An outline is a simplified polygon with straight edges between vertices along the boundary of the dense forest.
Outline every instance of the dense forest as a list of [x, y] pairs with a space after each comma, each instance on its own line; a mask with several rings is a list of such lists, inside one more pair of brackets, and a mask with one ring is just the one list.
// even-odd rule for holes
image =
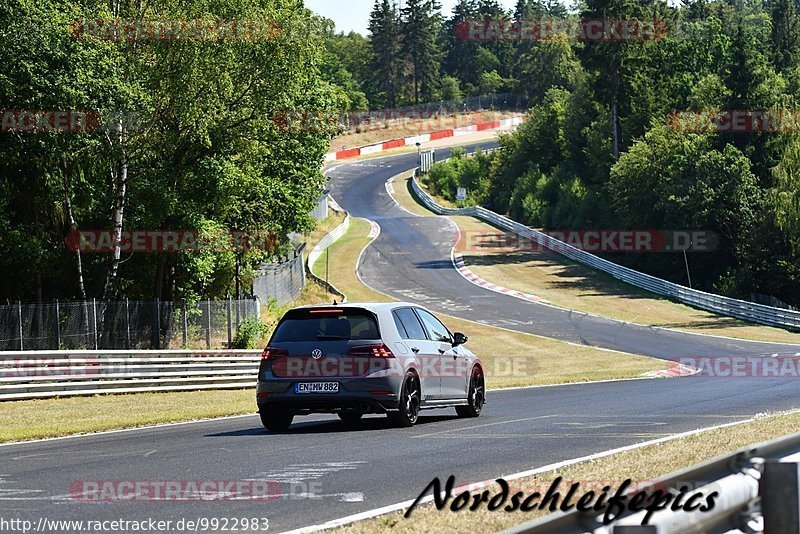
[[[800, 133], [797, 121], [800, 80], [800, 20], [793, 0], [685, 2], [675, 7], [662, 2], [591, 1], [583, 3], [571, 18], [661, 20], [681, 32], [638, 41], [557, 38], [518, 44], [517, 51], [506, 56], [514, 67], [510, 72], [496, 71], [500, 77], [514, 79], [514, 91], [527, 92], [532, 102], [525, 125], [502, 141], [505, 150], [472, 158], [460, 158], [434, 169], [430, 182], [441, 194], [453, 200], [458, 185], [469, 189], [467, 203], [483, 205], [533, 226], [548, 229], [702, 230], [717, 235], [716, 250], [687, 253], [694, 287], [743, 298], [756, 294], [770, 295], [794, 305], [800, 305]], [[688, 285], [683, 254], [665, 253], [609, 255], [612, 260]], [[720, 110], [745, 112], [745, 127], [731, 127]], [[681, 111], [702, 112], [719, 120], [680, 121]], [[522, 1], [524, 11], [544, 12], [548, 6]], [[785, 120], [758, 121], [754, 117], [760, 114]], [[476, 4], [464, 0], [458, 6], [474, 9]], [[464, 64], [480, 64], [467, 57]], [[461, 87], [470, 87], [462, 76]]]
[[566, 18], [569, 12], [559, 0], [532, 1], [518, 0], [515, 10], [508, 12], [495, 0], [459, 0], [449, 17], [442, 13], [440, 4], [435, 0], [404, 0], [402, 7], [394, 0], [375, 0], [370, 19], [368, 35], [336, 33], [332, 25], [328, 31], [327, 47], [330, 55], [327, 75], [346, 91], [353, 110], [383, 109], [443, 100], [457, 100], [464, 97], [510, 92], [522, 97], [543, 95], [543, 86], [551, 76], [558, 82], [558, 73], [543, 71], [538, 57], [529, 55], [533, 43], [529, 40], [471, 38], [464, 30], [468, 24], [483, 21], [512, 23], [522, 19], [529, 20]]
[[[800, 22], [794, 0], [687, 0], [679, 4], [650, 0], [587, 0], [567, 9], [559, 0], [520, 0], [508, 11], [495, 0], [459, 0], [451, 13], [444, 13], [436, 0], [374, 0], [367, 35], [338, 33], [333, 23], [303, 8], [298, 0], [165, 1], [151, 6], [128, 0], [11, 0], [0, 5], [0, 97], [4, 110], [0, 149], [0, 301], [95, 297], [174, 298], [219, 297], [245, 286], [254, 266], [288, 251], [287, 233], [308, 231], [314, 225], [308, 214], [323, 182], [320, 164], [339, 125], [287, 131], [272, 119], [288, 110], [342, 111], [383, 109], [500, 92], [514, 93], [530, 103], [526, 124], [502, 140], [505, 150], [437, 167], [430, 178], [444, 196], [453, 196], [459, 184], [468, 188], [469, 200], [545, 229], [600, 229], [705, 230], [720, 236], [716, 251], [688, 253], [694, 286], [740, 297], [761, 292], [800, 305], [800, 127], [733, 132], [714, 128], [681, 128], [674, 112], [720, 110], [797, 110], [800, 91]], [[268, 249], [209, 250], [188, 254], [75, 253], [64, 242], [74, 230], [128, 231], [153, 229], [188, 231], [203, 235], [239, 230], [274, 236]], [[536, 21], [623, 20], [659, 21], [667, 31], [651, 39], [584, 39], [555, 34], [542, 38], [471, 38], [465, 28], [485, 20], [513, 25]], [[269, 31], [244, 38], [152, 38], [129, 38], [139, 22], [150, 21], [269, 21]], [[90, 110], [102, 124], [76, 133], [13, 128], [21, 114], [43, 110]], [[623, 254], [612, 259], [687, 284], [682, 254]], [[133, 20], [127, 34], [79, 35], [75, 21]]]
[[[272, 117], [288, 109], [341, 110], [349, 106], [344, 91], [325, 77], [327, 22], [298, 7], [298, 0], [230, 1], [200, 0], [145, 3], [123, 0], [10, 0], [0, 3], [0, 101], [4, 110], [0, 151], [0, 301], [29, 301], [59, 298], [178, 298], [219, 297], [247, 287], [247, 275], [258, 262], [286, 253], [288, 233], [314, 228], [309, 214], [323, 184], [321, 161], [335, 132], [332, 124], [313, 131], [282, 132]], [[267, 247], [210, 246], [191, 253], [129, 253], [116, 248], [92, 253], [69, 250], [64, 239], [73, 231], [110, 231], [112, 238], [125, 232], [157, 229], [210, 239], [234, 230], [272, 237]], [[55, 119], [44, 111], [64, 112], [89, 110], [95, 118], [91, 127], [48, 132]], [[37, 116], [34, 128], [24, 114]]]

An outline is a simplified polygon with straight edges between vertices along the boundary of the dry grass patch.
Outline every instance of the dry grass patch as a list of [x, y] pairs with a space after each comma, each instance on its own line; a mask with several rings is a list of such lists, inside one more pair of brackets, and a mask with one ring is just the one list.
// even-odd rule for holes
[[[547, 487], [559, 476], [563, 477], [562, 488], [567, 487], [572, 483], [583, 481], [590, 487], [599, 482], [618, 486], [628, 477], [635, 482], [653, 480], [674, 471], [687, 468], [701, 462], [752, 444], [780, 437], [797, 431], [800, 426], [800, 412], [790, 412], [760, 417], [751, 422], [701, 433], [656, 445], [652, 445], [510, 482], [514, 492], [521, 491], [529, 494]], [[446, 509], [439, 511], [430, 503], [414, 510], [410, 519], [403, 519], [403, 511], [356, 523], [350, 526], [336, 529], [339, 533], [358, 534], [380, 531], [411, 533], [442, 532], [495, 532], [546, 515], [539, 511], [524, 513], [489, 512], [484, 509], [475, 512], [465, 511], [454, 513]]]
[[[638, 324], [752, 340], [800, 344], [800, 335], [777, 328], [756, 325], [739, 320], [710, 313], [662, 298], [619, 281], [608, 275], [579, 264], [552, 252], [525, 252], [511, 253], [478, 247], [476, 236], [488, 234], [495, 235], [503, 231], [472, 217], [449, 217], [460, 227], [462, 238], [455, 248], [462, 254], [467, 266], [478, 276], [499, 285], [539, 296], [557, 306]], [[395, 199], [412, 212], [429, 216], [434, 215], [414, 199], [407, 178], [395, 180]], [[443, 199], [436, 198], [441, 205], [452, 205]]]

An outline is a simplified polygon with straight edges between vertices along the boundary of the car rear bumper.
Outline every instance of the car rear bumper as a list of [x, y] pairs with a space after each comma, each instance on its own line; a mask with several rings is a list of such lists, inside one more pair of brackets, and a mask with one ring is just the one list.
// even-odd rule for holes
[[[398, 409], [400, 391], [402, 380], [393, 377], [367, 378], [360, 377], [341, 380], [274, 379], [259, 381], [257, 385], [257, 403], [260, 412], [264, 410], [291, 412], [300, 415], [312, 413], [331, 413], [346, 412], [383, 413]], [[333, 382], [339, 382], [339, 393], [295, 393], [295, 384], [302, 382]]]

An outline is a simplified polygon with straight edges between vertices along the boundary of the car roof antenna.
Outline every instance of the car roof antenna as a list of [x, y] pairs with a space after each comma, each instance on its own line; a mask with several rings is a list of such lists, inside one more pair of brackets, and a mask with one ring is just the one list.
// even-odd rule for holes
[[338, 305], [337, 301], [334, 299], [333, 301], [333, 305]]

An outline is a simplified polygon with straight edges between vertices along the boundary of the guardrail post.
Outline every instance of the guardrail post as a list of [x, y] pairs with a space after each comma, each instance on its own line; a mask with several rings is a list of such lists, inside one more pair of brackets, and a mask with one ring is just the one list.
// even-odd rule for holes
[[161, 349], [160, 331], [160, 300], [156, 299], [154, 306], [155, 307], [154, 314], [154, 319], [153, 324], [154, 328], [153, 335], [153, 347], [157, 350]]
[[56, 350], [61, 350], [61, 337], [60, 314], [60, 306], [59, 301], [57, 298], [55, 301], [55, 322], [57, 338], [57, 343]]
[[22, 351], [24, 350], [23, 335], [24, 334], [23, 329], [23, 323], [22, 312], [21, 301], [17, 302], [18, 317], [19, 321], [18, 320], [19, 340], [19, 350]]
[[778, 460], [765, 460], [760, 485], [761, 507], [764, 520], [764, 532], [800, 533], [800, 477], [799, 472], [800, 464], [792, 462], [782, 462]]
[[211, 349], [211, 304], [210, 300], [206, 300], [206, 317], [207, 321], [206, 336], [206, 345], [207, 349]]
[[188, 348], [188, 329], [187, 308], [187, 304], [186, 299], [183, 299], [182, 316], [183, 330], [182, 334], [183, 348]]
[[97, 299], [93, 298], [93, 318], [94, 340], [94, 349], [98, 351], [98, 338], [97, 317], [97, 313], [96, 300]]
[[232, 347], [232, 299], [229, 293], [227, 301], [227, 327], [228, 343], [227, 347], [230, 348]]
[[126, 296], [125, 301], [125, 316], [126, 338], [126, 349], [131, 350], [131, 340], [130, 325], [129, 304], [129, 300]]

